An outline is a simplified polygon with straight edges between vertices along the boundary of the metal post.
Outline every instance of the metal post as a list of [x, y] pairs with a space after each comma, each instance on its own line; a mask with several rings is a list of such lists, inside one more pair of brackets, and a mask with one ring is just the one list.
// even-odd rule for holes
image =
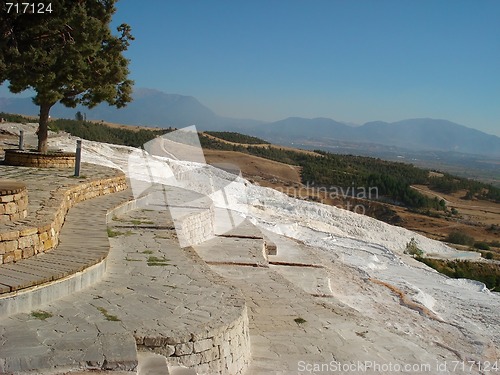
[[82, 140], [77, 140], [76, 156], [75, 161], [75, 171], [74, 176], [79, 177], [80, 173], [81, 157], [81, 152]]
[[22, 130], [20, 130], [19, 141], [19, 150], [24, 150], [24, 131]]

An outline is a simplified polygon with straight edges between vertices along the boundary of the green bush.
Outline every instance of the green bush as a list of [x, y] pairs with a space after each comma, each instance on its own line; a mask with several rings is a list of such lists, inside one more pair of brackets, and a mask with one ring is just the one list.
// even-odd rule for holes
[[446, 241], [450, 243], [464, 245], [472, 246], [475, 242], [474, 238], [462, 232], [457, 231], [453, 231], [447, 236]]
[[10, 122], [19, 123], [23, 123], [36, 122], [39, 120], [37, 119], [31, 119], [27, 117], [21, 115], [2, 112], [0, 112], [0, 118], [4, 118], [6, 121]]
[[424, 252], [419, 248], [415, 239], [413, 238], [407, 243], [405, 253], [416, 256], [417, 257], [422, 257], [424, 254]]
[[491, 290], [498, 292], [500, 292], [500, 266], [497, 264], [490, 264], [482, 262], [447, 260], [434, 259], [417, 257], [416, 259], [424, 263], [442, 273], [453, 278], [464, 278], [481, 281]]
[[80, 137], [87, 140], [117, 144], [135, 147], [141, 147], [147, 142], [155, 138], [171, 131], [173, 129], [160, 129], [156, 130], [144, 129], [137, 130], [124, 128], [113, 128], [100, 123], [73, 120], [69, 119], [57, 119], [50, 123], [51, 129], [55, 131], [64, 131], [69, 133], [74, 136]]
[[474, 243], [474, 248], [482, 250], [490, 250], [490, 246], [487, 243], [483, 242], [478, 242]]
[[489, 260], [493, 259], [494, 257], [493, 253], [492, 252], [488, 252], [485, 254], [485, 258]]
[[221, 132], [217, 131], [205, 131], [205, 133], [213, 136], [217, 138], [231, 142], [243, 144], [268, 144], [270, 143], [259, 138], [242, 134], [235, 132], [229, 132], [225, 131]]

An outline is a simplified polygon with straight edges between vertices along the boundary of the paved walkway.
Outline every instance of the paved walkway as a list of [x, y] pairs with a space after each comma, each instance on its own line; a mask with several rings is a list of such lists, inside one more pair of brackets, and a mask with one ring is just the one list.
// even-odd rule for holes
[[28, 192], [28, 218], [10, 223], [0, 223], [0, 233], [7, 230], [18, 230], [25, 227], [30, 226], [34, 227], [45, 224], [51, 219], [52, 209], [59, 203], [54, 197], [55, 193], [94, 179], [115, 177], [120, 172], [115, 169], [89, 164], [83, 163], [81, 169], [81, 178], [73, 178], [74, 170], [70, 168], [65, 169], [49, 168], [46, 169], [22, 167], [8, 166], [0, 164], [0, 178], [22, 182], [26, 185]]
[[[434, 363], [435, 354], [428, 354], [428, 343], [423, 341], [418, 345], [399, 334], [386, 330], [381, 330], [378, 322], [333, 298], [336, 275], [330, 269], [319, 267], [330, 262], [311, 249], [293, 240], [264, 232], [277, 246], [277, 255], [269, 255], [269, 268], [216, 263], [214, 253], [223, 255], [233, 249], [238, 253], [242, 252], [233, 246], [234, 238], [219, 238], [211, 243], [215, 246], [210, 249], [208, 243], [195, 247], [202, 257], [210, 260], [211, 268], [243, 292], [248, 308], [252, 358], [247, 374], [277, 374], [348, 373], [336, 370], [330, 365], [355, 363], [369, 361], [386, 364], [391, 363]], [[449, 351], [433, 347], [433, 351], [441, 350], [443, 357], [449, 356]], [[325, 366], [326, 370], [312, 371], [314, 365]], [[364, 371], [348, 371], [354, 374]]]
[[[78, 273], [104, 260], [109, 252], [109, 243], [106, 231], [106, 214], [107, 210], [131, 199], [131, 190], [121, 192], [99, 197], [79, 203], [69, 210], [59, 238], [60, 242], [56, 249], [27, 259], [20, 260], [15, 263], [0, 264], [0, 291], [4, 292], [17, 291], [36, 285], [40, 285]], [[0, 311], [4, 310], [0, 306]]]
[[[106, 225], [106, 211], [122, 202], [129, 200], [132, 196], [130, 190], [81, 202], [70, 209], [65, 219], [65, 224], [59, 238], [60, 245], [55, 249], [27, 259], [21, 259], [13, 263], [0, 264], [0, 296], [4, 297], [5, 293], [14, 292], [38, 285], [57, 280], [84, 270], [102, 261], [107, 255], [109, 247], [105, 229]], [[89, 173], [81, 178], [74, 178], [69, 169], [47, 169], [15, 167], [0, 165], [0, 174], [12, 181], [22, 181], [28, 188], [28, 217], [11, 222], [0, 222], [0, 235], [16, 233], [27, 231], [36, 235], [39, 227], [46, 227], [52, 223], [64, 197], [62, 193], [75, 186], [92, 181], [118, 176], [122, 173], [114, 169], [87, 165], [83, 165], [83, 170]], [[0, 301], [0, 313], [11, 313], [14, 311], [5, 308], [4, 304]], [[85, 244], [85, 252], [81, 252], [82, 244]]]
[[195, 253], [179, 248], [168, 211], [139, 210], [115, 219], [110, 230], [112, 247], [108, 260], [108, 271], [103, 281], [80, 292], [46, 305], [39, 311], [14, 315], [0, 320], [0, 372], [26, 371], [43, 368], [61, 371], [72, 368], [91, 368], [121, 370], [134, 370], [137, 365], [136, 346], [158, 338], [191, 336], [191, 332], [202, 331], [205, 326], [233, 319], [240, 314], [243, 301], [236, 290], [228, 286], [202, 263]]

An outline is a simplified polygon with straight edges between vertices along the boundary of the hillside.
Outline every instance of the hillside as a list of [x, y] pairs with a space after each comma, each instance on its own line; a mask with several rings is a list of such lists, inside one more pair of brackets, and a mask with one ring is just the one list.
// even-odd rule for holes
[[[244, 144], [221, 139], [207, 133], [199, 133], [200, 139], [207, 161], [212, 164], [232, 164], [237, 166], [245, 177], [258, 184], [271, 187], [296, 197], [342, 207], [372, 216], [384, 221], [406, 227], [434, 238], [443, 240], [452, 230], [462, 230], [480, 241], [494, 242], [499, 234], [494, 225], [498, 214], [499, 188], [445, 174], [438, 174], [403, 163], [389, 162], [371, 158], [301, 150], [269, 144]], [[74, 120], [54, 120], [51, 127], [55, 130], [64, 130], [82, 138], [138, 147], [159, 135], [165, 134], [165, 130], [112, 124], [107, 126], [100, 123], [80, 123]], [[233, 133], [230, 138], [255, 141], [255, 139]]]
[[[430, 238], [455, 242], [450, 239], [458, 233], [466, 239], [468, 246], [464, 247], [461, 239], [455, 247], [462, 250], [473, 249], [489, 259], [500, 259], [500, 244], [498, 240], [500, 229], [497, 224], [500, 211], [498, 200], [499, 189], [478, 182], [462, 179], [445, 174], [420, 169], [408, 164], [383, 161], [379, 159], [298, 150], [271, 145], [241, 134], [222, 134], [225, 138], [259, 143], [255, 144], [243, 144], [218, 138], [204, 133], [199, 133], [199, 138], [204, 149], [205, 158], [208, 163], [234, 173], [238, 171], [253, 184], [272, 188], [294, 198], [307, 201], [318, 202], [368, 216], [421, 233]], [[64, 129], [84, 138], [138, 147], [162, 134], [162, 130], [116, 125], [109, 126], [101, 123], [80, 122], [73, 120], [54, 120], [51, 128], [56, 131]], [[491, 267], [492, 272], [479, 272], [477, 267], [472, 264], [458, 271], [485, 282], [494, 288], [497, 267]], [[439, 270], [444, 261], [438, 260], [425, 262]], [[3, 143], [9, 145], [9, 138], [15, 139], [14, 133], [8, 132]], [[451, 271], [450, 275], [460, 275]]]
[[[437, 359], [456, 359], [457, 354], [466, 358], [498, 358], [499, 336], [494, 327], [498, 326], [498, 295], [490, 292], [481, 284], [473, 281], [449, 279], [430, 269], [405, 252], [405, 246], [414, 240], [425, 252], [446, 257], [459, 257], [464, 255], [442, 244], [401, 228], [330, 206], [289, 198], [272, 189], [265, 189], [217, 169], [195, 166], [189, 162], [166, 158], [156, 171], [160, 174], [165, 170], [175, 171], [178, 181], [196, 192], [203, 192], [215, 181], [222, 181], [225, 193], [211, 195], [215, 205], [221, 212], [228, 201], [235, 204], [234, 208], [262, 230], [278, 247], [278, 254], [269, 260], [281, 262], [268, 267], [233, 266], [223, 263], [212, 265], [225, 280], [237, 280], [236, 286], [243, 291], [251, 291], [248, 300], [250, 320], [259, 313], [258, 318], [251, 321], [261, 325], [267, 339], [253, 342], [274, 343], [274, 337], [283, 338], [291, 332], [292, 337], [305, 332], [313, 332], [305, 344], [321, 356], [332, 351], [318, 348], [319, 343], [337, 342], [344, 359], [348, 361], [359, 355], [359, 348], [389, 348], [383, 358], [390, 359], [394, 356], [407, 361], [410, 357], [423, 363], [435, 363]], [[96, 164], [112, 164], [127, 172], [127, 156], [131, 152], [127, 148], [90, 142], [83, 159]], [[213, 243], [205, 245], [206, 253], [219, 254], [221, 241], [217, 237]], [[281, 353], [289, 346], [296, 348], [295, 341], [283, 340], [276, 345], [270, 345]], [[65, 150], [73, 147], [73, 141], [64, 136], [56, 141]], [[305, 291], [291, 299], [292, 287], [297, 285]], [[266, 362], [274, 364], [282, 357], [276, 353], [271, 361], [265, 356]], [[330, 312], [329, 316], [316, 313], [324, 307]], [[151, 175], [146, 175], [147, 181], [154, 181]], [[309, 303], [311, 295], [314, 300], [309, 310]], [[284, 362], [292, 359], [287, 353]], [[280, 324], [285, 320], [289, 321], [288, 325]], [[315, 331], [309, 330], [314, 323]], [[318, 331], [322, 334], [318, 341]]]
[[[287, 164], [301, 173], [295, 179], [291, 177], [287, 168], [277, 168], [269, 164], [269, 160], [245, 153], [234, 151], [219, 151], [206, 148], [205, 153], [208, 162], [225, 163], [233, 163], [239, 166], [244, 176], [264, 186], [272, 187], [289, 195], [313, 201], [317, 201], [336, 206], [355, 210], [357, 205], [362, 205], [366, 214], [383, 221], [401, 226], [421, 233], [432, 238], [443, 240], [453, 231], [462, 231], [479, 241], [496, 243], [500, 234], [500, 228], [496, 225], [500, 216], [500, 206], [497, 195], [497, 203], [487, 200], [480, 200], [476, 197], [468, 200], [462, 199], [468, 192], [463, 188], [469, 184], [473, 191], [485, 185], [443, 174], [418, 169], [414, 169], [418, 176], [430, 185], [411, 184], [410, 189], [416, 190], [430, 198], [432, 202], [438, 202], [438, 209], [409, 210], [404, 206], [392, 204], [388, 202], [368, 200], [353, 195], [349, 181], [343, 191], [339, 189], [328, 192], [318, 186], [303, 185], [303, 168], [298, 165]], [[386, 168], [400, 168], [406, 175], [412, 168], [402, 163], [385, 163], [374, 159], [343, 156], [348, 160], [360, 162], [374, 162]], [[302, 150], [270, 145], [270, 147], [287, 155], [294, 152], [302, 153]], [[223, 140], [218, 142], [234, 147], [236, 144]], [[445, 200], [446, 207], [444, 211], [439, 205], [440, 200]], [[370, 170], [374, 171], [375, 166], [370, 163]], [[252, 145], [240, 145], [247, 149]], [[496, 249], [500, 259], [500, 247]], [[321, 178], [329, 174], [320, 173]], [[311, 155], [322, 155], [317, 153]]]

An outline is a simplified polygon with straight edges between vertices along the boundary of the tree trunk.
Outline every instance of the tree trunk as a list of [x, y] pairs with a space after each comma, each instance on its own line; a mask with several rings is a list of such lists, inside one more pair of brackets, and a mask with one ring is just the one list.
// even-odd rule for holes
[[46, 154], [48, 150], [48, 130], [49, 114], [50, 110], [54, 103], [50, 104], [51, 103], [42, 103], [40, 106], [40, 115], [39, 119], [38, 138], [38, 152]]

